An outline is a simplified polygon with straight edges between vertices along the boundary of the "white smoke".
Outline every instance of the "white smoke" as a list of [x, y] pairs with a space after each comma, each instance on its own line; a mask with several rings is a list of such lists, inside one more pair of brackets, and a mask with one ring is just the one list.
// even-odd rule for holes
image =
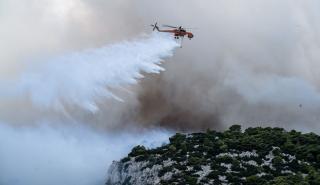
[[140, 144], [149, 147], [155, 147], [167, 142], [169, 133], [164, 131], [151, 131], [138, 134], [134, 133], [129, 134], [127, 133], [108, 134], [92, 130], [89, 128], [78, 125], [68, 126], [57, 126], [53, 127], [42, 124], [42, 126], [33, 128], [29, 127], [22, 127], [16, 128], [0, 123], [0, 185], [55, 185], [59, 184], [68, 185], [101, 185], [105, 183], [106, 174], [108, 167], [113, 160], [118, 160], [127, 155], [130, 150], [135, 146]]
[[146, 38], [142, 38], [128, 42], [128, 41], [106, 46], [96, 49], [92, 49], [52, 58], [44, 62], [39, 62], [31, 66], [22, 76], [20, 81], [11, 94], [22, 96], [28, 95], [33, 103], [37, 106], [45, 108], [52, 108], [59, 109], [63, 108], [65, 104], [73, 106], [74, 105], [94, 112], [99, 109], [96, 102], [104, 98], [113, 98], [121, 100], [121, 98], [112, 93], [112, 89], [117, 89], [122, 88], [128, 85], [137, 83], [137, 80], [144, 76], [140, 72], [151, 73], [158, 73], [164, 69], [159, 65], [165, 57], [172, 56], [174, 50], [178, 45], [174, 39], [166, 34], [159, 34], [155, 33]]

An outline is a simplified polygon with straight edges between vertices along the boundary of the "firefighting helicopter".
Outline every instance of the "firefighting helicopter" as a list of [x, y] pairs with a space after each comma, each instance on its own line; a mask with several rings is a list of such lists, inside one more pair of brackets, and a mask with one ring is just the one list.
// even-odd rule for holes
[[157, 30], [158, 32], [162, 32], [173, 33], [175, 39], [177, 39], [181, 38], [181, 44], [182, 46], [182, 41], [184, 37], [185, 36], [186, 36], [191, 40], [194, 36], [192, 32], [187, 32], [186, 29], [181, 26], [177, 27], [179, 26], [162, 25], [163, 27], [174, 28], [169, 30], [165, 30], [159, 29], [159, 27], [157, 25], [157, 21], [156, 23], [151, 25], [153, 27], [153, 31]]

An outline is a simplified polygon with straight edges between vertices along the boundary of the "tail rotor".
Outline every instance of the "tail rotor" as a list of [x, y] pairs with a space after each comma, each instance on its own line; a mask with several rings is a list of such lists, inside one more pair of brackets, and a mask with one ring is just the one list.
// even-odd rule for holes
[[156, 28], [158, 31], [157, 21], [155, 24], [149, 25], [153, 27], [153, 31], [155, 31]]

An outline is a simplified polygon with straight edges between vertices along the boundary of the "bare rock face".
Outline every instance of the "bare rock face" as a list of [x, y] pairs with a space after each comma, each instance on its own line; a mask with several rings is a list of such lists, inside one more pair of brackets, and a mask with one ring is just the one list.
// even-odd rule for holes
[[121, 185], [125, 184], [138, 185], [153, 185], [160, 184], [160, 181], [169, 179], [171, 176], [169, 173], [165, 176], [161, 178], [159, 177], [158, 176], [160, 170], [170, 162], [168, 162], [164, 161], [162, 165], [157, 165], [149, 166], [147, 165], [151, 163], [147, 161], [143, 161], [137, 162], [136, 163], [135, 158], [131, 158], [130, 161], [124, 162], [125, 163], [121, 162], [114, 161], [110, 167], [108, 171], [108, 178], [106, 185]]
[[110, 167], [108, 173], [106, 185], [167, 185], [171, 184], [184, 185], [194, 185], [199, 184], [203, 185], [216, 184], [255, 184], [259, 185], [284, 184], [320, 184], [320, 136], [312, 133], [304, 134], [294, 131], [288, 132], [280, 128], [249, 128], [242, 133], [241, 127], [236, 125], [223, 133], [209, 130], [205, 133], [183, 134], [177, 134], [171, 137], [169, 144], [153, 149], [147, 149], [142, 146], [134, 147], [127, 157], [118, 162], [114, 161]]

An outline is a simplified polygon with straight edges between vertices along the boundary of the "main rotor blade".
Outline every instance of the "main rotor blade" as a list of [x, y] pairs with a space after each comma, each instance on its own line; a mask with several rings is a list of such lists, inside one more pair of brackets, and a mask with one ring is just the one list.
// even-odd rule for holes
[[177, 28], [179, 27], [167, 25], [161, 25], [164, 27]]

